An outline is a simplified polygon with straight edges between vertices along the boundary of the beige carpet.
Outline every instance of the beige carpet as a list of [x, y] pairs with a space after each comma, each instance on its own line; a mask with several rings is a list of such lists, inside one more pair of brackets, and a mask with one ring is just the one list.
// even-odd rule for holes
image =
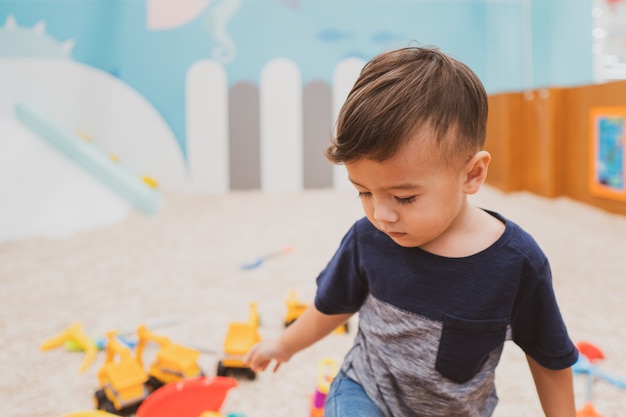
[[[315, 276], [325, 265], [350, 224], [362, 214], [356, 192], [323, 190], [284, 194], [242, 192], [219, 196], [166, 196], [164, 208], [152, 219], [134, 212], [120, 223], [61, 239], [32, 239], [0, 243], [0, 365], [0, 415], [10, 417], [54, 417], [93, 407], [92, 396], [98, 384], [96, 375], [105, 358], [101, 351], [87, 372], [77, 372], [85, 355], [58, 349], [41, 353], [39, 344], [79, 321], [90, 335], [103, 336], [107, 330], [133, 331], [142, 321], [177, 343], [203, 350], [201, 365], [207, 374], [214, 375], [229, 321], [246, 320], [249, 302], [258, 301], [262, 337], [273, 337], [282, 330], [288, 290], [297, 290], [301, 299], [310, 301], [315, 291]], [[478, 205], [501, 212], [533, 234], [552, 261], [556, 292], [573, 339], [590, 341], [602, 348], [607, 359], [598, 366], [616, 376], [626, 379], [626, 217], [612, 215], [567, 199], [546, 200], [526, 193], [505, 194], [487, 187], [471, 199]], [[352, 335], [333, 335], [295, 357], [275, 374], [263, 372], [256, 381], [239, 380], [239, 386], [230, 393], [222, 410], [225, 414], [238, 412], [250, 417], [307, 417], [309, 397], [315, 388], [315, 366], [325, 356], [341, 357], [350, 346]], [[542, 415], [524, 358], [518, 347], [511, 343], [507, 345], [496, 377], [500, 401], [496, 417], [535, 416]], [[626, 416], [626, 392], [598, 380], [594, 386], [594, 406], [606, 417]], [[244, 270], [241, 265], [290, 245], [295, 251], [268, 259], [256, 269]], [[584, 400], [584, 378], [578, 375], [575, 382], [578, 407]], [[157, 348], [151, 344], [145, 355], [149, 363]]]

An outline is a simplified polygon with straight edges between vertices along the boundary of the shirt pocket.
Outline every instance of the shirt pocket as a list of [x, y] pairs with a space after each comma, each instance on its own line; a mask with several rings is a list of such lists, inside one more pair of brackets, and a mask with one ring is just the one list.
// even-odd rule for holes
[[468, 320], [455, 317], [447, 314], [444, 318], [442, 333], [437, 354], [435, 368], [443, 376], [457, 383], [465, 383], [474, 377], [481, 370], [492, 351], [502, 345], [505, 341], [508, 321], [504, 319], [484, 320]]

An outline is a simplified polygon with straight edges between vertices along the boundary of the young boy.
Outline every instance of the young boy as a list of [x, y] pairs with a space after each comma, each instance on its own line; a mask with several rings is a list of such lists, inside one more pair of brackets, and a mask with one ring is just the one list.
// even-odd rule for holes
[[331, 162], [345, 164], [351, 182], [358, 191], [367, 217], [356, 222], [344, 237], [335, 255], [318, 277], [315, 303], [275, 341], [264, 341], [252, 348], [246, 359], [254, 370], [264, 370], [274, 360], [274, 371], [297, 352], [313, 344], [358, 312], [359, 328], [353, 346], [344, 359], [340, 373], [333, 382], [325, 406], [325, 417], [346, 416], [491, 416], [497, 402], [494, 381], [494, 371], [506, 340], [512, 340], [524, 350], [546, 417], [575, 417], [571, 365], [577, 360], [577, 350], [569, 338], [554, 296], [548, 261], [534, 240], [514, 223], [499, 214], [470, 205], [466, 197], [477, 192], [485, 180], [491, 156], [482, 149], [486, 133], [487, 95], [479, 79], [467, 66], [434, 48], [411, 47], [380, 54], [365, 66], [339, 114], [336, 137], [326, 153]]

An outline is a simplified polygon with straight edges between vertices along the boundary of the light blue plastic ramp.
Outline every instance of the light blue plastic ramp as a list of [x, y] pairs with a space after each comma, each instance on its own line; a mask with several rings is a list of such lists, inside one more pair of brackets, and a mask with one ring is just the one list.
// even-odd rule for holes
[[100, 150], [93, 145], [85, 142], [66, 128], [32, 106], [25, 103], [17, 103], [15, 107], [16, 116], [19, 120], [36, 133], [41, 138], [75, 162], [144, 214], [151, 215], [155, 214], [161, 201], [159, 193], [141, 180], [111, 160]]

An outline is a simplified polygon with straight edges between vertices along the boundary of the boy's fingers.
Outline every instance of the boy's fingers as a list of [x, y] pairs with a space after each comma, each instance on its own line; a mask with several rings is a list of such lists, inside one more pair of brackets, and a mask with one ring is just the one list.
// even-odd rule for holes
[[256, 344], [244, 355], [243, 362], [248, 365], [252, 362], [253, 355], [254, 356], [258, 346], [258, 344]]
[[257, 357], [252, 357], [246, 362], [245, 362], [252, 370], [257, 371], [264, 371], [267, 367], [269, 363], [269, 360], [265, 359], [261, 359]]
[[267, 368], [269, 361], [264, 360], [256, 364], [255, 368], [256, 370], [265, 371], [266, 367]]

